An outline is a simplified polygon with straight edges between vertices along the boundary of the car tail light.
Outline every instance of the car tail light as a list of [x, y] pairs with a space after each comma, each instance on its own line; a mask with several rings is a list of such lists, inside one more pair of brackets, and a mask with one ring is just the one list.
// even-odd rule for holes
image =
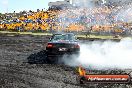
[[79, 48], [81, 47], [77, 44], [76, 46], [75, 44], [75, 48]]
[[47, 48], [53, 48], [53, 44], [49, 43], [48, 42]]

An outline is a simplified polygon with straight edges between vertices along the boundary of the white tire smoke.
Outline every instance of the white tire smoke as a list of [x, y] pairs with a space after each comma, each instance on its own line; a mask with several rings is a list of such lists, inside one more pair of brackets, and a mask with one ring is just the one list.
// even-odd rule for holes
[[78, 58], [74, 57], [70, 61], [66, 61], [66, 58], [65, 60], [66, 64], [72, 66], [84, 65], [86, 67], [92, 66], [94, 68], [120, 68], [125, 69], [132, 68], [132, 39], [128, 38], [124, 38], [126, 39], [123, 39], [119, 42], [107, 41], [103, 42], [99, 41], [90, 42], [86, 44], [81, 44], [81, 52], [79, 57]]

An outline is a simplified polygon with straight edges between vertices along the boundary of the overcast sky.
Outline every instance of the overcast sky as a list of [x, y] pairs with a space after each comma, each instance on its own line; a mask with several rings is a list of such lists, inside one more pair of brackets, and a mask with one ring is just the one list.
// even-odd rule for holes
[[36, 11], [38, 9], [48, 8], [48, 2], [60, 1], [64, 1], [62, 0], [0, 0], [0, 13], [11, 12], [15, 11], [18, 12], [24, 10], [28, 10], [26, 11], [31, 10]]

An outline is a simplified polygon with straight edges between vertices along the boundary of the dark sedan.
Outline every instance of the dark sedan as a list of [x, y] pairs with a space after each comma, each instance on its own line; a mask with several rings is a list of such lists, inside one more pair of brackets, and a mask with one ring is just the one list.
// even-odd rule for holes
[[80, 47], [77, 40], [76, 39], [75, 35], [71, 33], [68, 33], [64, 34], [53, 34], [52, 38], [51, 38], [46, 47], [47, 54], [48, 58], [48, 60], [53, 61], [57, 60], [54, 58], [59, 58], [65, 55], [69, 55], [67, 56], [74, 55], [78, 55], [80, 51]]

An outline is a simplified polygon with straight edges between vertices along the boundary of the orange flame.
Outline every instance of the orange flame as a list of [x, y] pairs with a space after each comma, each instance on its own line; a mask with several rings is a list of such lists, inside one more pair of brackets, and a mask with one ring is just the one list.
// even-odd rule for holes
[[80, 66], [78, 69], [79, 75], [81, 76], [85, 76], [86, 74], [86, 72], [84, 68]]

